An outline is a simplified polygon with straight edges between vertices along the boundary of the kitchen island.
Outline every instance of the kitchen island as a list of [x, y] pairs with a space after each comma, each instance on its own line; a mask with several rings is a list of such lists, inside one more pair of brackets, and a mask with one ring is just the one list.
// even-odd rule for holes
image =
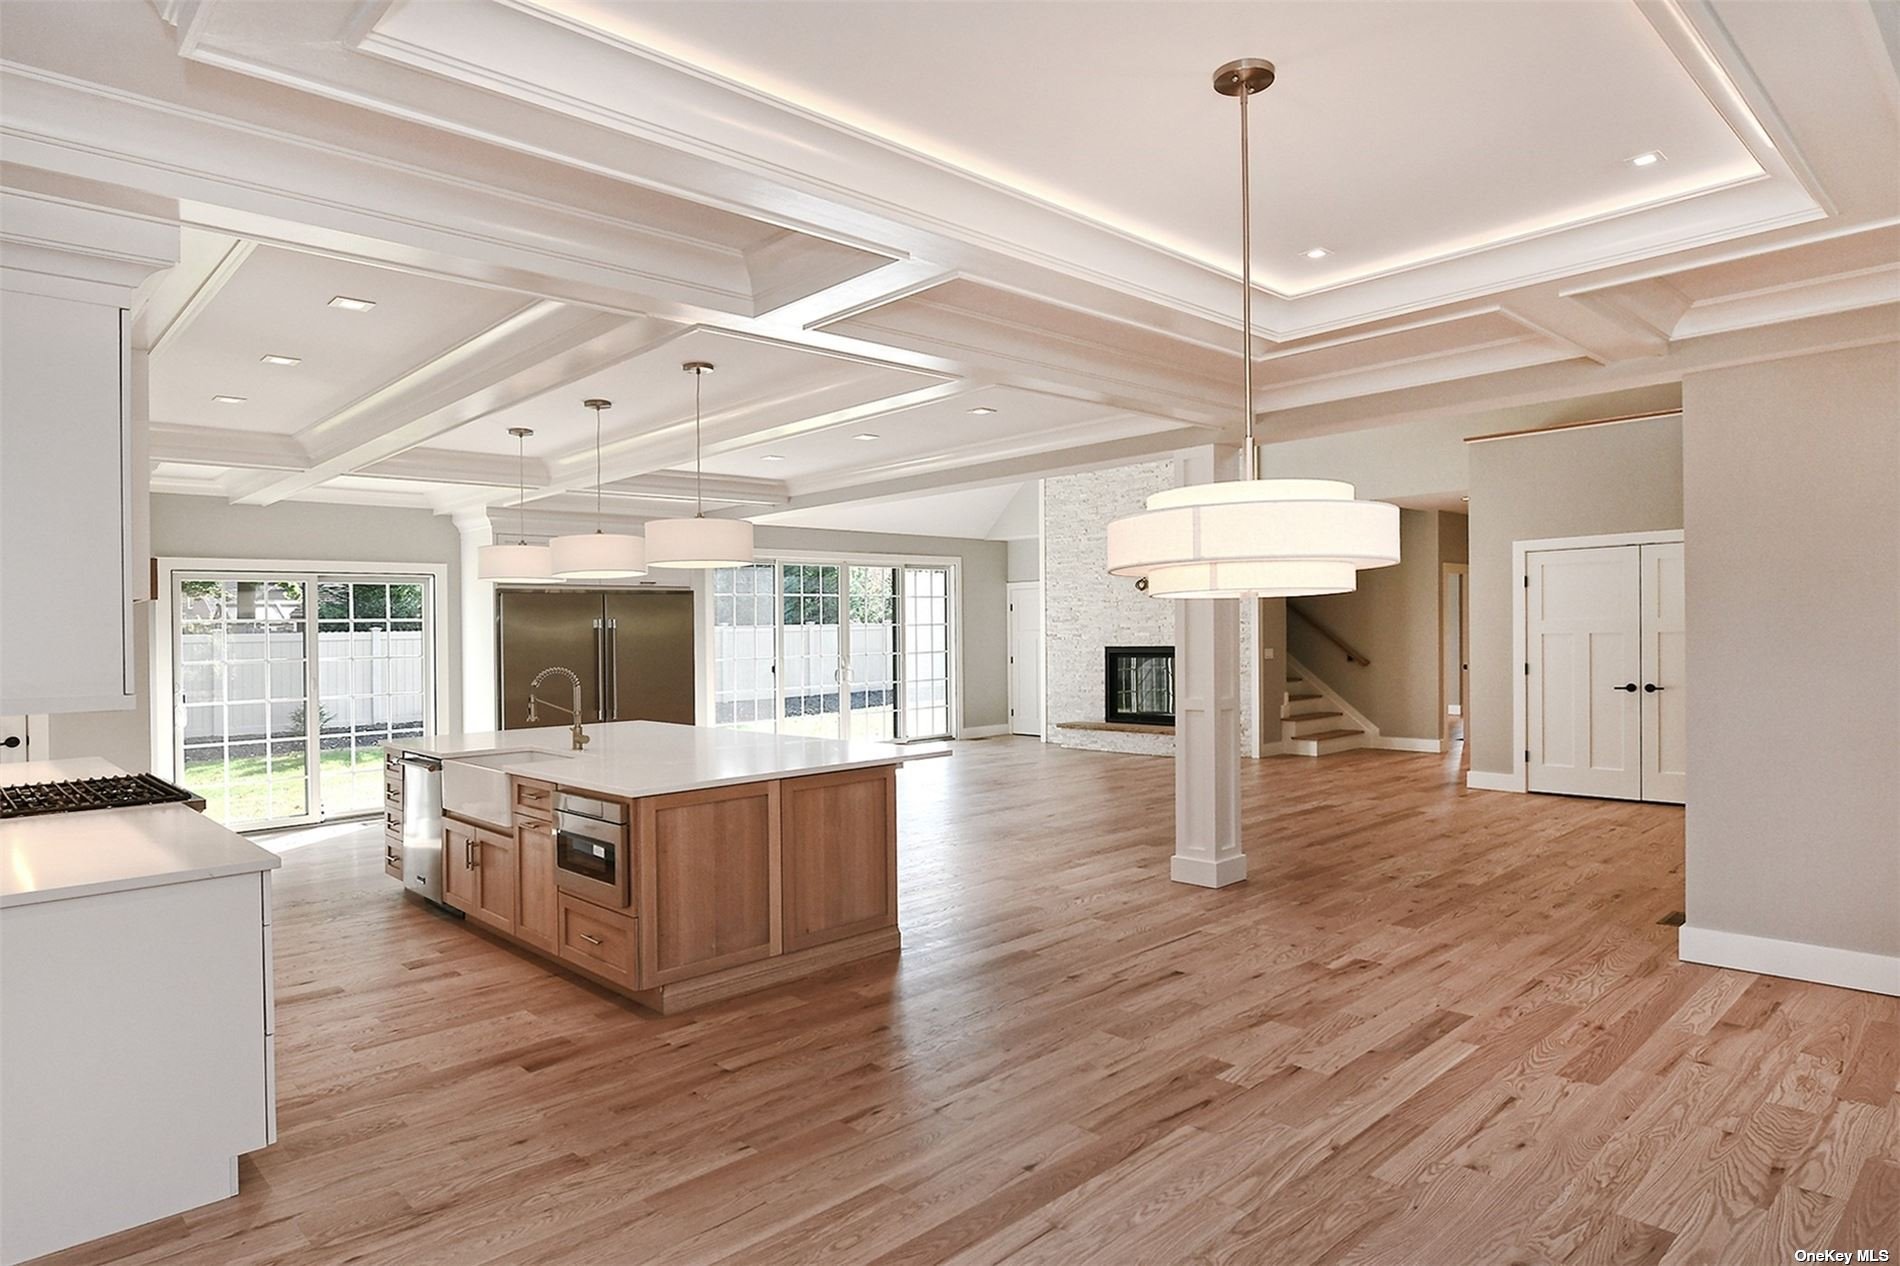
[[[663, 1014], [758, 989], [897, 948], [896, 768], [907, 761], [948, 754], [945, 747], [818, 739], [650, 722], [618, 722], [588, 726], [586, 749], [574, 751], [569, 726], [440, 736], [388, 743], [386, 868], [412, 889], [464, 913], [472, 923]], [[413, 771], [436, 762], [440, 763], [440, 825], [418, 797], [437, 793]], [[413, 850], [440, 848], [440, 892], [431, 885]], [[403, 804], [405, 757], [411, 770], [411, 804]]]
[[[0, 822], [0, 1214], [0, 1259], [9, 1264], [229, 1197], [237, 1193], [239, 1156], [275, 1141], [270, 872], [281, 860], [181, 803], [23, 816]], [[101, 759], [86, 758], [0, 766], [0, 785], [15, 786], [109, 777], [126, 772]]]

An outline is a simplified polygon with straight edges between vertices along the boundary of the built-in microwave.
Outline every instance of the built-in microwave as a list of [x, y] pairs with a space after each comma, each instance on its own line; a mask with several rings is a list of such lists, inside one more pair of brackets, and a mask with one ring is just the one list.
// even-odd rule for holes
[[630, 872], [633, 860], [629, 840], [627, 804], [558, 792], [555, 799], [556, 883], [559, 888], [601, 905], [625, 909], [630, 903]]

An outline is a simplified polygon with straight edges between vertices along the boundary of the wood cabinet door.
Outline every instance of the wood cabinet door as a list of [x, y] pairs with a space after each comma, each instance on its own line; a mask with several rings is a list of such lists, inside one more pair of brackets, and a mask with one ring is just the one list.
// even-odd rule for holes
[[516, 936], [524, 942], [553, 953], [557, 951], [559, 927], [559, 904], [555, 878], [555, 838], [551, 827], [538, 822], [524, 821], [516, 826], [518, 869]]
[[648, 798], [638, 801], [638, 889], [641, 984], [645, 989], [781, 953], [779, 784], [774, 781]]
[[517, 855], [513, 836], [482, 829], [476, 831], [476, 846], [478, 881], [476, 903], [467, 913], [493, 928], [513, 935], [516, 929]]
[[895, 768], [886, 767], [786, 779], [781, 782], [782, 834], [783, 942], [788, 953], [897, 924]]
[[444, 900], [449, 906], [470, 913], [476, 908], [479, 883], [475, 850], [475, 829], [450, 820], [444, 826]]

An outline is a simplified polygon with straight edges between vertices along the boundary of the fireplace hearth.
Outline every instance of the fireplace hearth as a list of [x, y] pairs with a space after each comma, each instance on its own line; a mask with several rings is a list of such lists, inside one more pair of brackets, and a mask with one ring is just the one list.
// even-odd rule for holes
[[1105, 649], [1104, 686], [1104, 721], [1110, 723], [1160, 725], [1174, 725], [1174, 646], [1110, 646]]

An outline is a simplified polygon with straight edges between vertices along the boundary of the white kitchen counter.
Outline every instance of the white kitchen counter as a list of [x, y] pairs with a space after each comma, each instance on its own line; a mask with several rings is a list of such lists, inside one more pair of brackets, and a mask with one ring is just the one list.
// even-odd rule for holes
[[[184, 805], [173, 804], [34, 816], [0, 821], [0, 908], [270, 870], [279, 867], [282, 859]], [[0, 765], [0, 786], [116, 775], [126, 771], [100, 758]]]
[[386, 748], [442, 758], [528, 754], [539, 757], [512, 766], [505, 760], [484, 760], [484, 765], [577, 790], [633, 798], [841, 770], [874, 767], [949, 755], [947, 744], [916, 745], [809, 738], [643, 721], [595, 723], [585, 727], [590, 740], [584, 752], [572, 752], [569, 726], [448, 735], [393, 741]]

